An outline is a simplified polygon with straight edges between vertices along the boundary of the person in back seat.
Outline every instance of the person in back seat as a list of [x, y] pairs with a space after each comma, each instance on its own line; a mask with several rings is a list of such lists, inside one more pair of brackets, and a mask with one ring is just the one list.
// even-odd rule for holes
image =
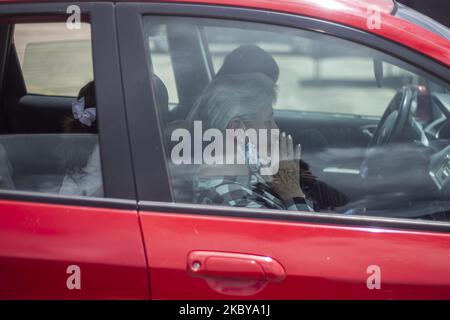
[[77, 101], [72, 104], [72, 115], [65, 118], [63, 124], [64, 132], [69, 133], [90, 133], [95, 134], [98, 132], [96, 120], [96, 105], [95, 88], [94, 81], [90, 81], [90, 82], [80, 89], [77, 99]]
[[[67, 195], [94, 196], [103, 197], [102, 178], [100, 161], [99, 146], [97, 142], [93, 145], [87, 145], [80, 148], [69, 148], [63, 156], [62, 170], [64, 171], [65, 176], [61, 187], [59, 193]], [[72, 115], [66, 118], [63, 124], [64, 132], [69, 133], [78, 133], [97, 134], [96, 109], [95, 87], [93, 80], [83, 87], [80, 91], [76, 101], [72, 104]]]

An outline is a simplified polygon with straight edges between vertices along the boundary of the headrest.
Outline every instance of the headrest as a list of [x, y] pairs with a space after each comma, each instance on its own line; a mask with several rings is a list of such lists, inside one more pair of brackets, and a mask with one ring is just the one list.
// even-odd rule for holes
[[161, 119], [166, 124], [169, 118], [169, 111], [168, 107], [169, 103], [168, 95], [168, 91], [165, 85], [161, 79], [156, 75], [152, 73], [151, 79], [152, 83], [157, 106]]

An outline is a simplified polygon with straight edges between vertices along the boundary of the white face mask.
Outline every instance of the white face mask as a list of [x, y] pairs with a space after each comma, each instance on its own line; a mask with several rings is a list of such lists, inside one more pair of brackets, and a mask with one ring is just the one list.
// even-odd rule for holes
[[252, 173], [258, 173], [262, 165], [258, 154], [257, 146], [253, 143], [248, 141], [243, 149], [241, 144], [238, 144], [238, 151], [243, 159], [245, 159], [245, 163], [248, 164], [249, 168]]

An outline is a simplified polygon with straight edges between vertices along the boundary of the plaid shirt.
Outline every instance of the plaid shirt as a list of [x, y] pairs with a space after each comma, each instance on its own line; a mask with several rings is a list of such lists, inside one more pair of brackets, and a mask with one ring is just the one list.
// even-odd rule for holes
[[197, 178], [194, 182], [194, 203], [203, 204], [209, 204], [224, 205], [236, 207], [258, 208], [262, 208], [282, 210], [303, 211], [312, 211], [311, 207], [308, 203], [309, 201], [302, 198], [295, 198], [284, 201], [272, 191], [270, 187], [262, 176], [254, 174], [249, 177], [243, 176], [230, 176], [208, 177]]

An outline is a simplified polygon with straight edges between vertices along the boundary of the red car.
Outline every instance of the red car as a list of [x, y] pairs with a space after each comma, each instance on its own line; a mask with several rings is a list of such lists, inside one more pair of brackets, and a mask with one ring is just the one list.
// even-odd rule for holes
[[[0, 299], [430, 299], [450, 299], [450, 30], [434, 21], [392, 0], [277, 0], [86, 1], [75, 3], [1, 0], [0, 13]], [[299, 191], [293, 199], [304, 206], [292, 208], [272, 179], [256, 183], [253, 167], [240, 176], [222, 166], [203, 162], [194, 157], [211, 139], [191, 128], [199, 118], [204, 124], [225, 123], [226, 129], [252, 105], [267, 98], [272, 112], [247, 114], [244, 124], [260, 121], [287, 134], [288, 143], [301, 144], [301, 169], [292, 171], [291, 182]], [[179, 153], [181, 137], [192, 134], [200, 140]], [[212, 109], [213, 102], [225, 107]], [[252, 178], [241, 184], [238, 178]]]

